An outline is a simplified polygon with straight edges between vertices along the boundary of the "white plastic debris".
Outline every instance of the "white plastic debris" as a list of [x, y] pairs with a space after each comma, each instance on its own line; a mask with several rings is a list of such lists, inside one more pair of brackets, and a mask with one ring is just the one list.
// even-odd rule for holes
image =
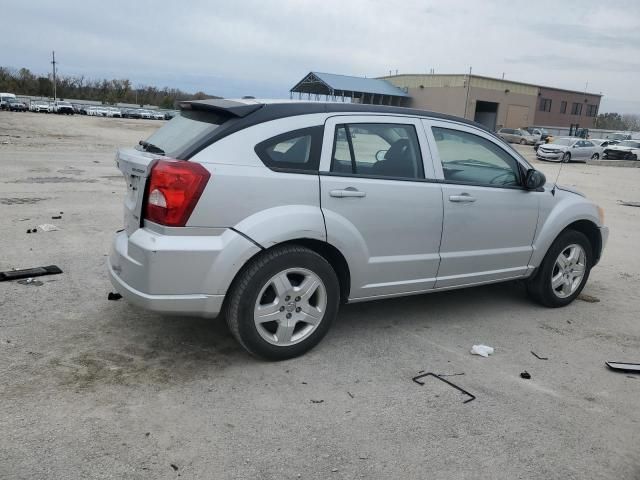
[[59, 230], [59, 229], [56, 225], [50, 224], [41, 224], [43, 225], [39, 225], [38, 228], [46, 232]]
[[494, 353], [494, 348], [492, 347], [480, 344], [481, 345], [473, 345], [470, 351], [470, 353], [475, 355], [479, 355], [483, 357], [487, 357], [492, 354]]

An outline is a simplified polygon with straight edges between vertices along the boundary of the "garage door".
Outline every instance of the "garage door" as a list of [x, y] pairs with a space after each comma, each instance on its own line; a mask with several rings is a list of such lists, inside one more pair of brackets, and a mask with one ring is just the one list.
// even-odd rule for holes
[[517, 128], [526, 127], [530, 125], [529, 118], [529, 106], [512, 105], [508, 105], [506, 118], [505, 127], [510, 128]]

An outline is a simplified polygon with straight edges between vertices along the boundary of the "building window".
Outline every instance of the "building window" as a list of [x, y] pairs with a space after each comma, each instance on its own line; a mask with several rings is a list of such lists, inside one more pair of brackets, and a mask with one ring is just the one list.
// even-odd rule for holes
[[571, 114], [580, 116], [582, 113], [582, 103], [573, 103], [572, 106]]
[[566, 114], [567, 106], [567, 101], [561, 101], [560, 112], [561, 113]]
[[596, 105], [587, 105], [587, 110], [586, 115], [589, 117], [596, 117], [597, 115], [598, 106]]
[[550, 112], [551, 110], [551, 105], [552, 101], [551, 99], [541, 98], [540, 101], [539, 110], [542, 111]]

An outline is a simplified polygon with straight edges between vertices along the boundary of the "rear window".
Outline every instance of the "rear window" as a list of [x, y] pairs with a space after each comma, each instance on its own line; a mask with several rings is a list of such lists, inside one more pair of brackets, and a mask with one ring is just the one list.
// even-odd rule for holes
[[181, 111], [172, 119], [150, 136], [146, 141], [162, 150], [166, 156], [180, 159], [183, 153], [190, 150], [201, 141], [209, 136], [221, 125], [228, 120], [229, 116], [216, 114], [211, 112], [191, 111]]
[[302, 173], [318, 172], [323, 131], [323, 126], [317, 126], [293, 131], [273, 137], [256, 145], [255, 149], [256, 153], [266, 166], [273, 170], [280, 171], [284, 170]]

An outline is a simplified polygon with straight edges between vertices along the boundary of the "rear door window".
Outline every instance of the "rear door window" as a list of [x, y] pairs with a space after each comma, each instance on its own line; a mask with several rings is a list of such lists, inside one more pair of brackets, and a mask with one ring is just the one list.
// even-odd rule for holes
[[335, 135], [331, 168], [331, 172], [351, 174], [361, 176], [384, 177], [402, 179], [425, 179], [421, 153], [415, 127], [407, 124], [368, 123], [337, 124]]
[[258, 144], [255, 148], [256, 153], [266, 166], [274, 170], [280, 171], [284, 170], [305, 173], [317, 173], [320, 160], [320, 152], [324, 127], [320, 126], [307, 128], [293, 131], [273, 137]]

